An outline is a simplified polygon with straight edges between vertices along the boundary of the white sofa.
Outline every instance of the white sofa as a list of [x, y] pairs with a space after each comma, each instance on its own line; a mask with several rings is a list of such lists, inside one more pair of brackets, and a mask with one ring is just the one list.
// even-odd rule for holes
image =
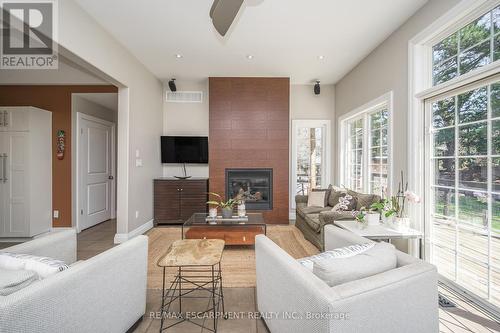
[[[145, 314], [146, 300], [148, 244], [148, 237], [138, 236], [124, 243], [84, 261], [78, 262], [66, 270], [34, 283], [23, 289], [7, 296], [0, 296], [0, 333], [24, 332], [51, 333], [60, 332], [85, 333], [89, 332], [124, 333]], [[66, 230], [53, 233], [19, 245], [4, 249], [2, 251], [46, 256], [63, 260], [69, 265], [76, 262], [76, 234], [74, 230]]]
[[[373, 276], [331, 287], [317, 277], [265, 236], [259, 234], [256, 239], [257, 305], [271, 333], [323, 333], [330, 332], [411, 333], [427, 333], [438, 332], [438, 303], [437, 272], [434, 266], [397, 250], [397, 268]], [[371, 241], [332, 225], [326, 225], [325, 230], [325, 250], [363, 243]]]

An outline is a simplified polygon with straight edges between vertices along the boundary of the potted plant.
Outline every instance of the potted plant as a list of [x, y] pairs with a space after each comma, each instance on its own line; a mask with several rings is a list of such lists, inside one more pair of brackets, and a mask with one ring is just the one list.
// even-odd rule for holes
[[398, 186], [398, 191], [395, 196], [391, 196], [390, 201], [390, 208], [385, 212], [386, 217], [393, 217], [394, 219], [393, 223], [396, 229], [401, 230], [407, 229], [411, 225], [406, 213], [407, 203], [413, 203], [415, 204], [420, 203], [420, 197], [413, 192], [408, 190], [408, 183], [404, 184], [403, 172], [401, 172], [401, 180]]
[[381, 212], [382, 212], [384, 208], [384, 204], [381, 202], [376, 202], [378, 203], [373, 203], [367, 211], [366, 214], [367, 225], [376, 225], [380, 224], [380, 220]]
[[360, 227], [364, 227], [366, 224], [366, 209], [365, 207], [361, 207], [360, 211], [353, 211], [352, 214], [355, 218], [358, 223], [359, 228]]
[[209, 192], [209, 194], [218, 198], [218, 201], [208, 201], [207, 204], [213, 206], [220, 207], [222, 212], [222, 217], [226, 219], [232, 218], [234, 206], [238, 204], [238, 200], [232, 198], [226, 201], [223, 201], [221, 196], [217, 193]]

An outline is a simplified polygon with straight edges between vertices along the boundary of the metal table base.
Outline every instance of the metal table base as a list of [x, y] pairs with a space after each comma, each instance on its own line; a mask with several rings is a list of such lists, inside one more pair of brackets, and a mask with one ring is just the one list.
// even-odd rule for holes
[[[217, 332], [218, 319], [222, 315], [223, 319], [227, 319], [227, 314], [225, 313], [221, 266], [220, 262], [210, 266], [187, 266], [177, 267], [177, 272], [168, 289], [165, 289], [166, 281], [166, 267], [163, 267], [162, 297], [160, 333], [184, 322], [189, 322], [211, 332]], [[212, 314], [212, 323], [211, 327], [205, 325], [205, 320], [200, 324], [182, 312], [183, 299], [189, 299], [192, 298], [209, 300], [208, 308], [203, 311], [196, 312], [197, 315]], [[176, 322], [164, 327], [166, 317], [173, 313], [170, 309], [172, 304], [178, 300], [179, 308]], [[199, 291], [206, 292], [207, 296], [197, 296], [192, 294]], [[219, 311], [222, 307], [222, 312]]]

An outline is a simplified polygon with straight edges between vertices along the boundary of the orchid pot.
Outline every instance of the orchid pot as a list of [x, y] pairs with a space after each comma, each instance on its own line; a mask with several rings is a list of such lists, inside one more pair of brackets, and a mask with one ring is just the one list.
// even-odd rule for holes
[[233, 212], [233, 208], [231, 207], [226, 207], [222, 209], [222, 217], [226, 219], [232, 218]]
[[379, 225], [380, 223], [380, 213], [376, 212], [367, 212], [365, 218], [368, 225]]

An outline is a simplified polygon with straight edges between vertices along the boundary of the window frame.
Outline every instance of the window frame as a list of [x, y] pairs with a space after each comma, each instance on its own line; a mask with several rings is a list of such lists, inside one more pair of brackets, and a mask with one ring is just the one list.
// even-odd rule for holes
[[371, 138], [371, 128], [369, 127], [371, 114], [383, 108], [387, 108], [387, 164], [387, 195], [391, 195], [393, 188], [393, 163], [392, 159], [393, 149], [393, 91], [391, 91], [363, 105], [340, 117], [338, 124], [338, 156], [339, 184], [350, 188], [350, 179], [348, 179], [349, 172], [347, 166], [350, 147], [347, 146], [349, 142], [349, 132], [350, 128], [349, 123], [357, 119], [363, 118], [363, 155], [362, 159], [363, 163], [362, 168], [362, 189], [365, 191], [370, 189], [370, 185], [369, 174]]

